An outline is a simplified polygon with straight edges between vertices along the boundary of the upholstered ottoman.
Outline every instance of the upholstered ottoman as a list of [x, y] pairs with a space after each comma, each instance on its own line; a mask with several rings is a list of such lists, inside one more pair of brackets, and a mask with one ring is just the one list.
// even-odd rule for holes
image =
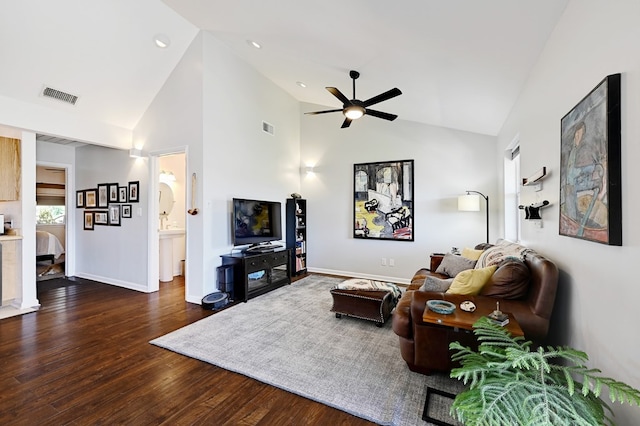
[[333, 299], [333, 305], [330, 311], [335, 312], [337, 319], [344, 315], [376, 322], [377, 326], [381, 327], [390, 316], [392, 311], [396, 305], [401, 293], [397, 285], [383, 282], [364, 279], [350, 279], [329, 290]]

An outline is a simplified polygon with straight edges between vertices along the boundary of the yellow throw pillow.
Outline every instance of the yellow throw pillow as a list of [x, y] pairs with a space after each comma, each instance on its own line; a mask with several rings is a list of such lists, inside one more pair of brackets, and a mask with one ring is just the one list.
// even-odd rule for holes
[[478, 260], [483, 251], [484, 250], [479, 250], [468, 248], [464, 248], [461, 255], [466, 258], [472, 260]]
[[476, 295], [480, 292], [482, 288], [489, 280], [497, 268], [497, 264], [484, 268], [462, 271], [455, 277], [450, 287], [446, 292], [448, 294]]

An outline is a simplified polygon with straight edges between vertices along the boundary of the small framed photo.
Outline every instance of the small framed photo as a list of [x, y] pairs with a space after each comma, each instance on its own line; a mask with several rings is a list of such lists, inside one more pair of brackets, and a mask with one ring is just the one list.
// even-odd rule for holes
[[139, 202], [139, 181], [132, 181], [128, 183], [128, 201], [131, 202]]
[[132, 205], [128, 204], [124, 204], [126, 205], [122, 205], [122, 211], [121, 209], [122, 217], [123, 218], [131, 218], [132, 216]]
[[110, 183], [112, 184], [108, 184], [109, 195], [108, 199], [109, 203], [117, 203], [119, 200], [119, 196], [118, 189], [119, 187], [117, 183]]
[[120, 186], [122, 187], [118, 187], [118, 202], [121, 203], [127, 203], [128, 201], [128, 188], [125, 186]]
[[83, 190], [79, 190], [77, 191], [76, 192], [76, 208], [84, 208], [85, 206], [85, 191]]
[[84, 214], [84, 222], [83, 220], [84, 226], [83, 230], [94, 230], [94, 218], [93, 211], [85, 211]]
[[97, 207], [100, 208], [107, 208], [109, 204], [108, 189], [109, 184], [104, 183], [106, 184], [98, 184], [97, 187]]
[[97, 206], [97, 190], [95, 189], [90, 189], [85, 191], [85, 208], [96, 208]]
[[120, 226], [121, 224], [121, 210], [120, 205], [110, 205], [108, 209], [109, 217], [109, 225], [114, 226]]
[[108, 211], [94, 211], [94, 224], [97, 225], [107, 225], [109, 224], [108, 217]]

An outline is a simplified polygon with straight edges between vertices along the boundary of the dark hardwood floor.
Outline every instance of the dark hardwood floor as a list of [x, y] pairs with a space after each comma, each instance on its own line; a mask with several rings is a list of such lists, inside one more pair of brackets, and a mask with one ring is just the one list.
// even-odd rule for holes
[[82, 279], [45, 281], [38, 283], [38, 296], [42, 306], [38, 312], [0, 320], [0, 425], [96, 425], [100, 424], [153, 425], [371, 425], [371, 423], [334, 409], [215, 366], [162, 349], [148, 343], [155, 338], [212, 314], [198, 306], [184, 301], [184, 281], [178, 277], [171, 283], [161, 283], [160, 292], [147, 294]]

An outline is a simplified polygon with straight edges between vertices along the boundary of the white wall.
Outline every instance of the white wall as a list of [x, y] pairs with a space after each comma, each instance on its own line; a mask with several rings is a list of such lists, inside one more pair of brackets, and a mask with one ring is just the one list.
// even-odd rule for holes
[[[186, 175], [191, 176], [194, 172], [201, 180], [203, 172], [202, 136], [203, 118], [203, 94], [202, 71], [203, 44], [202, 35], [198, 34], [195, 38], [170, 76], [134, 130], [134, 144], [155, 155], [164, 154], [178, 150], [184, 151], [188, 147], [186, 162]], [[202, 215], [188, 215], [185, 219], [185, 226], [187, 234], [186, 251], [186, 299], [195, 303], [202, 299], [203, 265], [202, 257], [203, 219]], [[152, 263], [149, 268], [148, 287], [156, 286], [158, 277], [154, 276], [159, 266]], [[150, 241], [147, 251], [153, 250], [158, 251], [158, 241]], [[191, 205], [191, 184], [187, 181], [187, 203]], [[202, 200], [202, 185], [197, 185], [196, 200]], [[157, 223], [158, 215], [153, 215], [149, 233]], [[159, 167], [155, 172], [160, 173]]]
[[[144, 151], [153, 152], [169, 151], [174, 148], [187, 146], [187, 176], [197, 175], [196, 207], [200, 210], [198, 215], [187, 215], [187, 300], [198, 303], [203, 296], [214, 291], [216, 287], [215, 268], [221, 264], [220, 254], [229, 253], [231, 248], [230, 229], [230, 200], [234, 197], [257, 198], [284, 202], [287, 194], [299, 190], [298, 160], [299, 156], [299, 103], [230, 52], [225, 46], [207, 32], [200, 32], [134, 131], [134, 143], [144, 143]], [[276, 126], [275, 137], [262, 133], [262, 119]], [[190, 183], [188, 183], [188, 203], [190, 207]]]
[[[231, 248], [231, 198], [236, 197], [285, 202], [287, 195], [299, 189], [299, 145], [300, 111], [298, 102], [246, 63], [235, 56], [220, 42], [209, 33], [204, 32], [204, 143], [203, 152], [205, 175], [203, 182], [203, 224], [204, 288], [205, 294], [215, 289], [215, 268], [221, 264], [220, 255], [229, 253]], [[262, 121], [267, 121], [276, 128], [273, 136], [262, 131]], [[285, 208], [283, 204], [282, 213], [283, 224]]]
[[[140, 181], [139, 202], [132, 202], [132, 218], [120, 218], [121, 226], [95, 225], [94, 230], [83, 230], [83, 213], [85, 209], [79, 208], [75, 210], [77, 252], [75, 258], [77, 276], [142, 291], [146, 291], [147, 239], [146, 215], [148, 196], [148, 171], [145, 160], [129, 158], [128, 150], [119, 150], [90, 145], [76, 148], [76, 190], [95, 189], [99, 183], [116, 183], [120, 186], [127, 186], [129, 182]], [[143, 216], [138, 216], [138, 209], [142, 209]]]
[[[558, 24], [528, 82], [499, 136], [498, 157], [516, 133], [521, 137], [521, 169], [524, 177], [545, 166], [551, 172], [539, 194], [528, 188], [522, 188], [523, 205], [547, 198], [554, 205], [542, 211], [544, 226], [541, 230], [523, 222], [523, 240], [555, 261], [561, 270], [559, 292], [551, 328], [554, 341], [586, 351], [590, 357], [590, 363], [607, 374], [640, 389], [640, 342], [635, 318], [640, 292], [634, 267], [640, 255], [640, 224], [635, 218], [640, 207], [640, 194], [633, 184], [640, 180], [640, 170], [634, 163], [640, 156], [640, 102], [638, 96], [640, 89], [640, 4], [637, 0], [618, 0], [611, 2], [592, 0], [572, 0]], [[622, 163], [623, 247], [616, 247], [560, 236], [558, 219], [560, 146], [560, 120], [607, 75], [622, 72]], [[639, 424], [640, 409], [614, 404], [615, 422], [621, 425]]]
[[[301, 163], [315, 165], [314, 175], [302, 176], [301, 195], [307, 199], [307, 265], [310, 270], [408, 282], [417, 269], [429, 266], [429, 253], [448, 251], [454, 246], [462, 248], [484, 242], [486, 237], [485, 211], [483, 204], [480, 212], [457, 212], [457, 197], [467, 190], [477, 190], [495, 200], [499, 190], [497, 180], [496, 139], [492, 137], [405, 121], [398, 119], [392, 122], [366, 116], [355, 122], [348, 129], [340, 129], [344, 117], [339, 113], [320, 115], [304, 115], [301, 119]], [[353, 164], [360, 163], [414, 159], [415, 242], [353, 239]], [[497, 239], [496, 208], [490, 202], [491, 220], [490, 240]], [[327, 109], [318, 105], [302, 104], [304, 112]], [[395, 260], [395, 267], [381, 266], [382, 257]]]
[[65, 112], [21, 101], [0, 95], [0, 125], [52, 135], [73, 140], [97, 144], [104, 146], [126, 149], [130, 149], [132, 134], [130, 130], [102, 122], [89, 119], [85, 116], [79, 116], [72, 112]]

